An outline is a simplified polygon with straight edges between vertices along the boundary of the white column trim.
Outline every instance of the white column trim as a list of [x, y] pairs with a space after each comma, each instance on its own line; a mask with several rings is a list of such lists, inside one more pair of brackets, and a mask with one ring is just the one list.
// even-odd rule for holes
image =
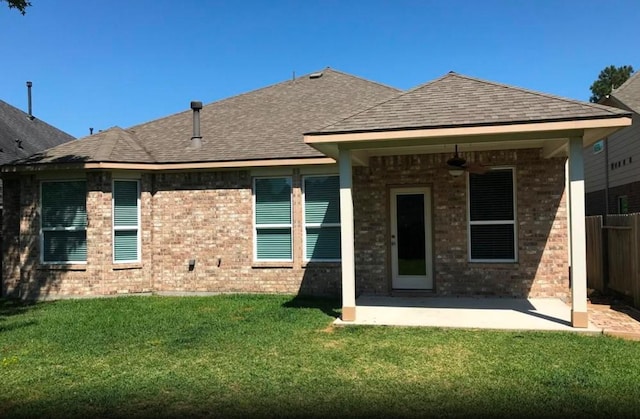
[[574, 327], [587, 327], [587, 287], [586, 254], [585, 214], [584, 169], [583, 142], [581, 137], [569, 138], [569, 203], [570, 219], [569, 223], [571, 254], [571, 290], [572, 312], [572, 323]]
[[[355, 314], [355, 272], [354, 239], [353, 204], [352, 193], [352, 159], [350, 150], [339, 150], [340, 202], [341, 240], [342, 291], [343, 320], [354, 320]], [[353, 308], [353, 313], [348, 314], [344, 312], [344, 308]]]

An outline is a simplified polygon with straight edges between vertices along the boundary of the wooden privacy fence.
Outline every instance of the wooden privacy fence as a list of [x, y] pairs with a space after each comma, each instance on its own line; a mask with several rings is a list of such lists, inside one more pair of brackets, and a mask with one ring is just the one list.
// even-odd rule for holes
[[587, 267], [587, 284], [588, 288], [595, 289], [601, 291], [605, 291], [605, 271], [603, 250], [605, 247], [604, 240], [604, 233], [602, 227], [602, 216], [594, 216], [592, 217], [586, 217], [586, 245]]
[[587, 281], [588, 287], [602, 291], [613, 290], [632, 298], [635, 306], [640, 309], [640, 214], [613, 215], [607, 216], [604, 223], [602, 216], [586, 217], [587, 259]]

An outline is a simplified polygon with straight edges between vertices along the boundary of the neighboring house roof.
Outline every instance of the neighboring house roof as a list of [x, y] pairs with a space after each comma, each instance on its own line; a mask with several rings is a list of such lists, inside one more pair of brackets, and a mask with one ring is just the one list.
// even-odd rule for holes
[[314, 73], [206, 105], [200, 110], [202, 146], [196, 150], [190, 145], [193, 131], [192, 111], [190, 110], [126, 129], [115, 127], [88, 137], [47, 150], [15, 164], [19, 165], [40, 163], [107, 162], [142, 163], [227, 162], [252, 160], [326, 157], [321, 153], [305, 144], [302, 135], [305, 131], [320, 129], [345, 117], [396, 95], [397, 89], [327, 68], [320, 73]]
[[36, 118], [30, 118], [28, 114], [0, 100], [0, 164], [4, 164], [17, 159], [22, 159], [33, 154], [54, 146], [73, 140], [74, 137]]
[[511, 124], [614, 117], [628, 114], [628, 112], [607, 106], [568, 99], [470, 77], [450, 72], [444, 76], [396, 96], [386, 101], [336, 123], [328, 125], [318, 132], [309, 132], [313, 134], [408, 129]]
[[640, 114], [640, 70], [634, 74], [630, 76], [630, 78], [618, 88], [612, 91], [611, 96], [633, 111]]

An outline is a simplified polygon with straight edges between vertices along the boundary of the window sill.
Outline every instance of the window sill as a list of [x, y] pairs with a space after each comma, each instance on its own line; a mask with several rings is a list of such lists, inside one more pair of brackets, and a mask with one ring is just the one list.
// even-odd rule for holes
[[138, 263], [124, 263], [114, 264], [112, 265], [112, 269], [113, 271], [124, 270], [138, 269], [142, 269], [143, 267], [142, 263], [136, 262]]
[[498, 261], [494, 260], [490, 261], [476, 260], [471, 260], [467, 262], [474, 265], [516, 265], [520, 263], [516, 260], [512, 260]]
[[304, 261], [302, 265], [303, 268], [318, 266], [322, 266], [324, 268], [340, 268], [342, 265], [341, 261], [337, 261], [333, 260], [331, 261], [315, 260], [312, 260], [308, 261]]
[[37, 268], [37, 270], [60, 271], [86, 271], [88, 265], [84, 264], [40, 264]]
[[293, 268], [293, 261], [284, 261], [280, 262], [276, 261], [254, 261], [251, 267], [255, 269], [270, 268], [289, 268], [289, 269]]

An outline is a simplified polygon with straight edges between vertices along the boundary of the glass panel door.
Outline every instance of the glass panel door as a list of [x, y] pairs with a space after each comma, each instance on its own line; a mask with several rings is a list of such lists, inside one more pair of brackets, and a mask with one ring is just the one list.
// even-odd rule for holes
[[409, 289], [424, 290], [433, 288], [432, 273], [430, 210], [430, 188], [398, 188], [391, 191], [391, 237], [392, 265], [392, 288], [397, 289]]

